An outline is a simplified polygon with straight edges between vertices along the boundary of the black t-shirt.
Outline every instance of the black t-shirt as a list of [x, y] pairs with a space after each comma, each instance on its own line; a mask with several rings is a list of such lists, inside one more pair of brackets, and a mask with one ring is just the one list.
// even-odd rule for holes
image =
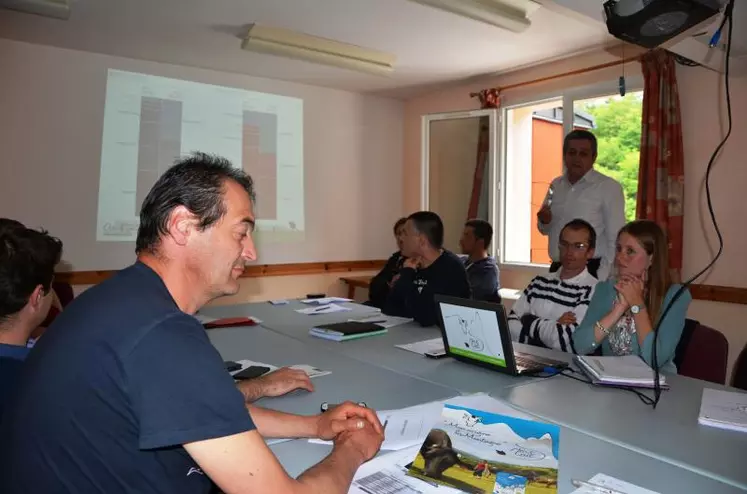
[[186, 443], [240, 433], [255, 428], [240, 393], [197, 319], [180, 311], [158, 274], [140, 262], [84, 293], [59, 315], [26, 360], [15, 398], [7, 409], [0, 430], [0, 492], [19, 494], [78, 493], [209, 493], [212, 483], [181, 446]]
[[404, 268], [399, 271], [400, 276], [387, 297], [383, 312], [390, 315], [410, 317], [423, 326], [431, 326], [437, 324], [437, 316], [434, 295], [438, 294], [470, 299], [471, 291], [465, 268], [462, 262], [456, 255], [449, 251], [444, 251], [431, 265], [423, 269]]

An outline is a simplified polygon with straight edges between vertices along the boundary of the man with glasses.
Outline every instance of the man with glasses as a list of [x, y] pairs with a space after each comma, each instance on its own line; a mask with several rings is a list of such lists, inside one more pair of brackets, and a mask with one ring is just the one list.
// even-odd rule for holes
[[519, 342], [575, 353], [571, 336], [584, 317], [598, 280], [588, 272], [587, 262], [594, 257], [597, 237], [594, 229], [586, 220], [574, 219], [565, 225], [560, 233], [558, 243], [561, 267], [555, 272], [535, 277], [512, 308], [508, 319], [512, 338]]

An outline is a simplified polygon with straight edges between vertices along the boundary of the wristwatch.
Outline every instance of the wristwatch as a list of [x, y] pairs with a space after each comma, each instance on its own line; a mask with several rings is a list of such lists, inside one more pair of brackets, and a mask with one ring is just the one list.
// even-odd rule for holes
[[631, 313], [635, 315], [639, 314], [641, 310], [641, 307], [638, 305], [634, 305], [630, 307]]

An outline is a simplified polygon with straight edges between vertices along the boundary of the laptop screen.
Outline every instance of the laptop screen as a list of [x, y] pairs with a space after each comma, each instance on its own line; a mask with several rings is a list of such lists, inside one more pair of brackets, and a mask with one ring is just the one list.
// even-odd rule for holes
[[439, 305], [448, 344], [448, 351], [455, 355], [501, 367], [507, 367], [498, 321], [500, 317], [496, 311], [464, 306], [441, 301]]

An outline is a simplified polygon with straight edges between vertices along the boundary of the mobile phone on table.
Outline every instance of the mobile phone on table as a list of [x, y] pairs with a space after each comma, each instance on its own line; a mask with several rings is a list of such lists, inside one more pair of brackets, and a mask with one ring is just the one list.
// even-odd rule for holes
[[251, 366], [233, 375], [234, 379], [244, 380], [257, 378], [269, 372], [271, 368], [263, 366]]
[[230, 372], [236, 371], [241, 369], [242, 365], [234, 361], [225, 361], [224, 364], [227, 371]]
[[433, 351], [424, 353], [426, 357], [434, 359], [438, 359], [443, 358], [447, 356], [447, 354], [445, 350], [435, 350], [437, 351]]

